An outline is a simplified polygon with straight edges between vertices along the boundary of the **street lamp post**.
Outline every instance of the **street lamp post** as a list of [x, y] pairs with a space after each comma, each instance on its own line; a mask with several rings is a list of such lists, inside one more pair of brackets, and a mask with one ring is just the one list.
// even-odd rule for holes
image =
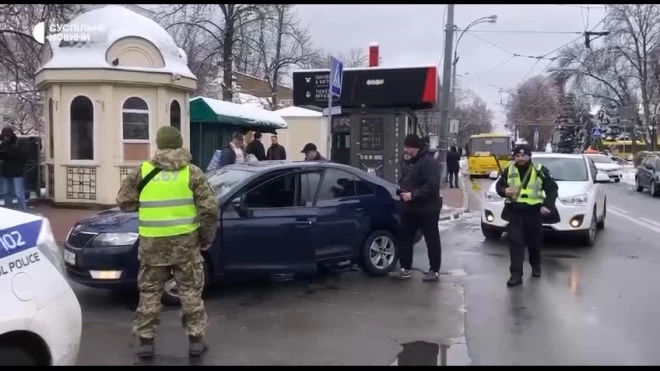
[[457, 50], [461, 39], [465, 33], [467, 31], [472, 27], [478, 24], [485, 23], [496, 23], [497, 19], [497, 15], [490, 15], [492, 16], [483, 17], [476, 20], [471, 23], [465, 28], [463, 29], [458, 38], [454, 50], [454, 57], [452, 65], [453, 70], [452, 73], [451, 101], [450, 106], [450, 118], [454, 118], [454, 112], [456, 100], [455, 94], [456, 86], [456, 81], [457, 65], [459, 58], [457, 54]]

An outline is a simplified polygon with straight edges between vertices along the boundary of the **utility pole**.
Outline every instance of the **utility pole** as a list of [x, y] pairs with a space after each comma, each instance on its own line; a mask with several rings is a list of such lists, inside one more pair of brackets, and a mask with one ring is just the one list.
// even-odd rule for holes
[[440, 170], [441, 176], [440, 183], [442, 188], [446, 188], [447, 164], [446, 159], [448, 147], [449, 125], [449, 118], [451, 90], [452, 67], [454, 22], [454, 4], [447, 4], [447, 22], [445, 28], [445, 45], [443, 71], [442, 90], [440, 106], [441, 110], [440, 123], [438, 137], [438, 149], [440, 164]]

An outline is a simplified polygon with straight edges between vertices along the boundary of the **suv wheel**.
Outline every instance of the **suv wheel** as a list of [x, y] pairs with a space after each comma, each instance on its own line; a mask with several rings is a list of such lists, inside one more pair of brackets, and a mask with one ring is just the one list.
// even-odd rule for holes
[[361, 255], [361, 265], [363, 270], [369, 274], [375, 276], [382, 276], [386, 275], [394, 268], [398, 261], [397, 241], [391, 233], [383, 230], [379, 230], [370, 234], [363, 245]]

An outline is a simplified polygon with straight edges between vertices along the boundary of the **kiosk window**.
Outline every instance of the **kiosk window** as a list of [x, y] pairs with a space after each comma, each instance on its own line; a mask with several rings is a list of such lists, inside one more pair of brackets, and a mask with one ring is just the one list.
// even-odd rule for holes
[[384, 124], [384, 118], [365, 118], [361, 120], [360, 127], [360, 150], [383, 150]]

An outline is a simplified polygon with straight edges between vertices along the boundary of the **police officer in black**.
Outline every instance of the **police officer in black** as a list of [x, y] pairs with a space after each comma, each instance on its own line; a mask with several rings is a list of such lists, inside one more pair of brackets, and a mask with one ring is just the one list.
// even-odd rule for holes
[[532, 268], [532, 277], [541, 277], [541, 261], [540, 250], [542, 243], [542, 225], [545, 218], [548, 222], [552, 223], [557, 215], [555, 204], [558, 194], [558, 187], [547, 168], [541, 165], [534, 165], [531, 160], [532, 150], [530, 146], [522, 144], [515, 147], [513, 153], [514, 159], [508, 167], [504, 169], [496, 185], [496, 191], [502, 197], [506, 198], [502, 218], [508, 221], [508, 236], [510, 247], [510, 270], [511, 276], [507, 283], [509, 287], [517, 286], [522, 284], [523, 268], [525, 253], [525, 245], [527, 245], [529, 257], [529, 262]]

